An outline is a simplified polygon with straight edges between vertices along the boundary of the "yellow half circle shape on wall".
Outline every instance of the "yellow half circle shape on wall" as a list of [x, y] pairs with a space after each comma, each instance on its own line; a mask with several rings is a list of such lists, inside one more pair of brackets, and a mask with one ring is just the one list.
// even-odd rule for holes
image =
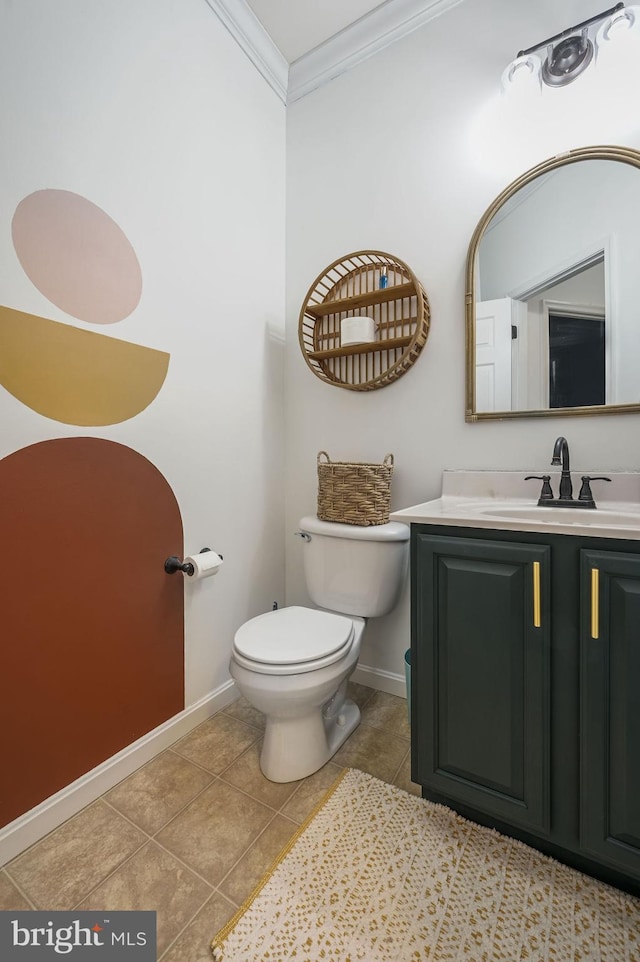
[[41, 415], [66, 424], [82, 426], [100, 426], [119, 423], [135, 416], [145, 409], [157, 395], [166, 377], [170, 354], [77, 328], [34, 315], [0, 306], [0, 382], [13, 396]]

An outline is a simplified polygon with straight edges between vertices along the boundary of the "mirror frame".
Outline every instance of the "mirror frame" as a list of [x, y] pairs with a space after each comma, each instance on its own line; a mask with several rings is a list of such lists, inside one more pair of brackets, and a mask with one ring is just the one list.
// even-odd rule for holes
[[485, 420], [499, 420], [529, 417], [547, 417], [615, 414], [640, 411], [640, 403], [589, 406], [533, 410], [477, 412], [476, 407], [476, 302], [475, 298], [476, 284], [476, 269], [479, 245], [490, 222], [501, 206], [523, 187], [541, 175], [564, 166], [584, 160], [606, 160], [622, 162], [640, 169], [640, 151], [630, 148], [605, 145], [574, 149], [548, 159], [523, 174], [506, 187], [485, 211], [472, 236], [467, 254], [465, 306], [465, 343], [466, 389], [465, 421], [472, 423]]

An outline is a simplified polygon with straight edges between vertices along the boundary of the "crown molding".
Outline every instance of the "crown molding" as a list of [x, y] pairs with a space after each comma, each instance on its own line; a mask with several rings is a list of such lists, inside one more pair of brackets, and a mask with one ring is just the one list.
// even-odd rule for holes
[[203, 0], [214, 11], [223, 24], [284, 104], [287, 102], [287, 93], [289, 66], [286, 60], [245, 0]]
[[289, 72], [287, 103], [293, 103], [354, 67], [460, 3], [464, 0], [389, 0], [379, 6], [291, 64]]
[[297, 60], [290, 66], [261, 23], [245, 0], [203, 0], [217, 16], [285, 105], [293, 103], [354, 67], [455, 6], [464, 0], [388, 0]]

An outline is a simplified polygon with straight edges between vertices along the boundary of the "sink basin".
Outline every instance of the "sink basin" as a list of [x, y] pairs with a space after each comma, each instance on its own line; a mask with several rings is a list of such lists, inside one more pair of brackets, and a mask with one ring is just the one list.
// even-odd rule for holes
[[478, 514], [499, 519], [509, 519], [530, 521], [553, 524], [571, 524], [583, 526], [604, 527], [640, 527], [640, 506], [635, 510], [619, 510], [604, 508], [589, 509], [548, 507], [515, 505], [501, 505], [476, 508]]

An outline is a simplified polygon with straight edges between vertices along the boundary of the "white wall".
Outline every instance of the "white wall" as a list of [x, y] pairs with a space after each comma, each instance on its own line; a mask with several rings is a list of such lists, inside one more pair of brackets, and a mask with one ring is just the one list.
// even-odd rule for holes
[[114, 440], [138, 450], [160, 470], [175, 492], [183, 516], [186, 554], [207, 545], [224, 554], [224, 565], [215, 578], [185, 585], [186, 705], [191, 705], [227, 682], [232, 633], [246, 619], [284, 600], [283, 477], [284, 228], [285, 108], [203, 0], [1, 0], [0, 5], [0, 304], [89, 329], [48, 302], [24, 275], [11, 244], [10, 224], [17, 203], [32, 192], [49, 186], [77, 192], [102, 208], [126, 232], [142, 268], [143, 294], [137, 310], [106, 334], [171, 353], [168, 377], [155, 401], [140, 416], [108, 428], [75, 428], [41, 417], [0, 388], [0, 456], [47, 438], [86, 435]]
[[[559, 151], [590, 144], [617, 143], [640, 147], [640, 125], [633, 88], [601, 98], [586, 75], [552, 103], [549, 98], [510, 114], [499, 96], [501, 73], [517, 51], [600, 11], [600, 7], [575, 0], [535, 2], [528, 0], [468, 0], [288, 109], [286, 438], [287, 442], [287, 597], [290, 604], [307, 600], [300, 571], [300, 544], [289, 536], [301, 516], [314, 508], [316, 493], [315, 456], [321, 448], [337, 459], [377, 460], [391, 450], [396, 463], [391, 506], [398, 508], [439, 496], [443, 468], [541, 469], [549, 464], [554, 440], [559, 433], [568, 436], [575, 470], [640, 468], [640, 455], [627, 440], [639, 429], [639, 415], [464, 423], [464, 277], [467, 248], [477, 222], [496, 195], [519, 174]], [[393, 385], [370, 393], [351, 392], [321, 383], [308, 369], [297, 345], [297, 317], [309, 285], [325, 266], [345, 253], [368, 248], [385, 250], [407, 261], [425, 286], [432, 308], [432, 327], [426, 347], [413, 368]], [[409, 591], [394, 613], [367, 626], [360, 663], [380, 671], [403, 675], [402, 653], [409, 643]]]

